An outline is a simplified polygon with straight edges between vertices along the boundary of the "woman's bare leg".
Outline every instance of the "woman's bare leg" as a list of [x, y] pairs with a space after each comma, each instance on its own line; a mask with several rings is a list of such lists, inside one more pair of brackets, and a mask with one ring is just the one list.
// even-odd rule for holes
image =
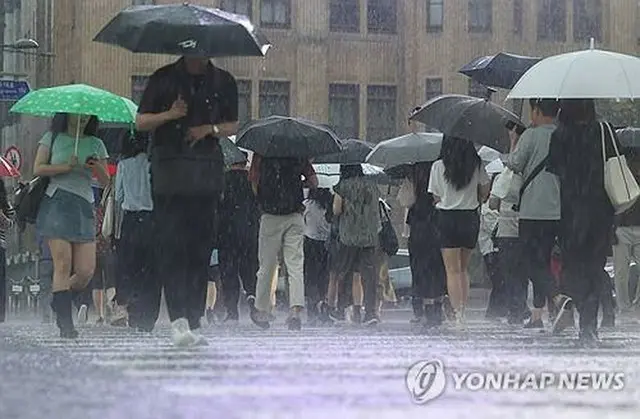
[[448, 294], [453, 308], [458, 312], [460, 311], [463, 305], [464, 297], [463, 286], [462, 270], [461, 249], [442, 249], [442, 255], [446, 273]]

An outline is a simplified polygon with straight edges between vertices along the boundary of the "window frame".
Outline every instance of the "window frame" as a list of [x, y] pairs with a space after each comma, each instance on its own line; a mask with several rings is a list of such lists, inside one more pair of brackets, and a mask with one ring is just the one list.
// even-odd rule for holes
[[[398, 89], [397, 85], [387, 84], [370, 84], [366, 86], [367, 90], [366, 103], [367, 108], [366, 135], [367, 140], [371, 142], [375, 142], [384, 140], [395, 137], [398, 131]], [[384, 127], [390, 127], [387, 129], [370, 125], [372, 121], [379, 121], [379, 118], [375, 118], [372, 114], [372, 102], [390, 102], [392, 98], [393, 102], [393, 112], [391, 113], [392, 123], [384, 124]], [[372, 95], [373, 89], [379, 89], [382, 91], [387, 88], [389, 92], [393, 91], [393, 98], [390, 94], [387, 97]], [[389, 131], [390, 136], [384, 135], [383, 138], [375, 138], [370, 131], [379, 132]]]
[[[426, 9], [426, 26], [427, 32], [432, 33], [438, 33], [443, 32], [444, 28], [444, 21], [445, 13], [444, 4], [444, 0], [427, 0]], [[432, 8], [435, 6], [440, 6], [441, 10], [440, 19], [439, 25], [432, 25], [431, 21], [432, 13]]]
[[[266, 97], [287, 97], [286, 111], [286, 115], [281, 116], [289, 116], [291, 113], [291, 81], [285, 80], [261, 79], [258, 84], [258, 114], [259, 118], [263, 118], [272, 115], [281, 115], [275, 113], [267, 114], [263, 113], [262, 104], [262, 100]], [[264, 87], [271, 85], [275, 86], [279, 85], [282, 86], [286, 86], [286, 94], [279, 92], [273, 91], [265, 93], [264, 92], [270, 90]]]
[[[231, 13], [237, 14], [241, 14], [243, 13], [238, 13], [237, 8], [238, 2], [241, 0], [220, 0], [220, 9]], [[246, 1], [248, 6], [248, 13], [245, 15], [251, 19], [252, 19], [253, 15], [253, 1], [251, 0], [243, 0], [241, 1]], [[234, 5], [231, 11], [229, 7], [224, 7], [226, 1]]]
[[[395, 35], [398, 31], [398, 9], [396, 0], [366, 0], [367, 2], [366, 6], [367, 14], [367, 31], [369, 34], [384, 35]], [[374, 9], [382, 9], [386, 6], [389, 6], [393, 8], [393, 13], [387, 14], [393, 16], [392, 21], [385, 21], [385, 22], [377, 20], [376, 16], [381, 15], [378, 13], [374, 15], [372, 11]]]
[[[328, 95], [328, 123], [340, 137], [349, 138], [359, 138], [360, 134], [360, 85], [356, 83], [343, 83], [335, 82], [329, 84]], [[353, 132], [345, 134], [342, 129], [345, 128], [350, 128], [345, 126], [338, 126], [331, 120], [332, 110], [332, 104], [334, 100], [353, 101], [355, 105], [355, 108], [353, 122], [354, 123]], [[348, 90], [353, 88], [353, 92], [347, 93], [340, 92], [341, 89]]]
[[[538, 3], [537, 20], [537, 41], [565, 43], [567, 40], [567, 23], [568, 13], [566, 0], [542, 0]], [[555, 24], [560, 22], [562, 22], [562, 31], [555, 29]], [[562, 20], [557, 17], [558, 10], [564, 15]], [[541, 31], [541, 28], [545, 28], [545, 31]]]
[[[360, 0], [330, 0], [328, 5], [329, 9], [329, 32], [334, 33], [360, 33]], [[353, 16], [356, 22], [349, 22], [345, 23], [341, 21], [334, 21], [334, 16], [346, 16]], [[352, 8], [355, 7], [356, 14], [348, 14], [346, 11], [347, 8]], [[342, 13], [334, 15], [335, 10], [337, 14], [336, 8]]]
[[[268, 29], [291, 29], [292, 25], [292, 4], [291, 0], [261, 0], [259, 14], [260, 12], [260, 27]], [[277, 3], [281, 3], [285, 5], [286, 20], [285, 22], [265, 21], [263, 13], [263, 6], [265, 2], [271, 3], [273, 11], [273, 5]]]
[[[467, 28], [469, 33], [482, 34], [489, 34], [493, 32], [493, 0], [468, 0], [468, 17]], [[477, 11], [478, 23], [480, 20], [482, 10], [481, 6], [486, 6], [484, 5], [488, 5], [489, 12], [487, 13], [488, 21], [483, 25], [475, 25], [474, 19], [471, 18]]]
[[[593, 37], [597, 41], [602, 41], [603, 28], [602, 27], [604, 19], [603, 15], [604, 11], [602, 0], [573, 0], [573, 41], [577, 43], [581, 42], [588, 41]], [[590, 31], [593, 27], [597, 28], [597, 33], [593, 34], [581, 33], [581, 31]], [[598, 12], [592, 15], [589, 12], [590, 6], [594, 6]], [[579, 21], [584, 24], [580, 26]], [[596, 21], [592, 21], [593, 17]]]

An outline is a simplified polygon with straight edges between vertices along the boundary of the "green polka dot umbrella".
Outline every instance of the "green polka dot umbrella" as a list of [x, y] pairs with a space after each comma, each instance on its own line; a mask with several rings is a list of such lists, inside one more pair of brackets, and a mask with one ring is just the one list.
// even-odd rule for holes
[[135, 122], [137, 107], [131, 100], [92, 86], [81, 84], [73, 84], [40, 89], [30, 92], [13, 105], [11, 112], [26, 114], [44, 117], [51, 117], [57, 113], [67, 113], [87, 115], [95, 115], [101, 122], [131, 124]]

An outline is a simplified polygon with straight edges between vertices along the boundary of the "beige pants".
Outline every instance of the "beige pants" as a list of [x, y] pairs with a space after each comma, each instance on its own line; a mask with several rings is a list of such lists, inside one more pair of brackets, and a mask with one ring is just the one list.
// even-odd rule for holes
[[620, 309], [627, 310], [631, 307], [631, 303], [637, 298], [640, 298], [640, 286], [636, 291], [636, 295], [629, 296], [629, 282], [630, 262], [640, 263], [640, 227], [632, 227], [617, 227], [616, 234], [619, 243], [613, 247], [614, 263], [615, 285], [618, 305]]
[[271, 312], [271, 292], [275, 275], [278, 265], [278, 256], [281, 249], [289, 280], [289, 299], [290, 307], [304, 307], [304, 293], [303, 270], [304, 261], [303, 248], [303, 240], [304, 224], [302, 214], [297, 213], [289, 215], [276, 215], [264, 214], [261, 219], [259, 237], [259, 269], [257, 277], [256, 296], [256, 308], [261, 311]]

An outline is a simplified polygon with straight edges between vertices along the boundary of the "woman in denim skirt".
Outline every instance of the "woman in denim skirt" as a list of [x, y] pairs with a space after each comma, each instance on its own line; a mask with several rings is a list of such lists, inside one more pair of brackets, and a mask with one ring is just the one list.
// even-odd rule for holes
[[99, 123], [95, 116], [68, 114], [59, 113], [55, 115], [49, 132], [40, 140], [34, 164], [34, 176], [49, 176], [50, 182], [40, 206], [37, 221], [37, 227], [43, 238], [47, 240], [51, 253], [54, 268], [52, 290], [53, 296], [51, 305], [56, 317], [57, 324], [62, 338], [75, 338], [78, 334], [74, 327], [72, 317], [72, 291], [80, 291], [86, 287], [93, 275], [96, 263], [95, 218], [93, 206], [94, 198], [91, 184], [93, 173], [103, 187], [109, 183], [109, 176], [106, 164], [107, 151], [103, 142], [95, 136]]

